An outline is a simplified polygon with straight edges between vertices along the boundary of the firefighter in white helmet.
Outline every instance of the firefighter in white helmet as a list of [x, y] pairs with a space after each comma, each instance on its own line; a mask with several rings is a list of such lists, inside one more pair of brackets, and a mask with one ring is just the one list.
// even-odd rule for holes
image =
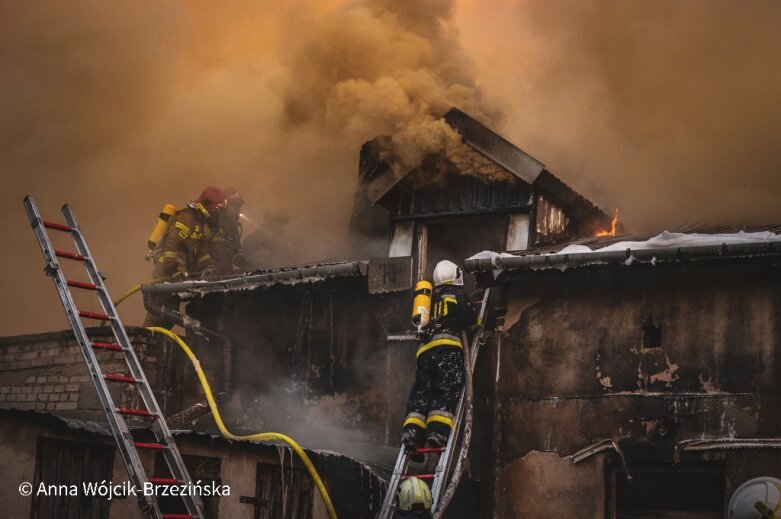
[[[417, 367], [415, 381], [408, 400], [406, 418], [403, 425], [402, 441], [407, 451], [413, 451], [427, 444], [432, 447], [445, 447], [454, 424], [454, 416], [464, 381], [464, 365], [461, 338], [461, 332], [473, 326], [476, 320], [476, 313], [463, 290], [463, 271], [453, 262], [445, 260], [437, 264], [433, 273], [434, 286], [429, 324], [421, 334], [422, 342], [417, 351]], [[412, 461], [421, 461], [421, 455], [411, 455]]]
[[400, 484], [398, 494], [398, 507], [393, 519], [414, 519], [431, 518], [430, 510], [432, 505], [432, 496], [428, 484], [422, 480], [416, 477], [409, 477]]

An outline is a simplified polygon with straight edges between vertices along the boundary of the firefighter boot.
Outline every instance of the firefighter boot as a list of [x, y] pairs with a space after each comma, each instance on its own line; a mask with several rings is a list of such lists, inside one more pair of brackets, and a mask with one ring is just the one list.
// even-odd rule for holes
[[[404, 446], [406, 452], [412, 453], [423, 446], [425, 434], [425, 431], [419, 427], [415, 426], [406, 426], [402, 433], [402, 443]], [[409, 454], [409, 460], [416, 463], [420, 463], [424, 461], [424, 455], [419, 453], [414, 454]]]

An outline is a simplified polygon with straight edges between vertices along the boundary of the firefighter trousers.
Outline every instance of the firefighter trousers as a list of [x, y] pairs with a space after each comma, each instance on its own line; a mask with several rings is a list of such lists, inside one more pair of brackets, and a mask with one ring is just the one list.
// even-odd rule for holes
[[413, 441], [417, 447], [421, 447], [426, 438], [433, 444], [445, 445], [453, 427], [453, 422], [464, 382], [464, 361], [461, 347], [447, 345], [432, 348], [421, 353], [417, 360], [416, 378], [407, 403], [407, 414], [402, 433], [405, 444]]

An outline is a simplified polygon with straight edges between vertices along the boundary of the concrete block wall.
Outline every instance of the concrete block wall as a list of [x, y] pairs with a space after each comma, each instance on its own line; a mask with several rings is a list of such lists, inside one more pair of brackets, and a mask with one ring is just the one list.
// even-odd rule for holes
[[[0, 407], [31, 410], [52, 411], [84, 419], [105, 420], [104, 414], [81, 352], [71, 330], [0, 338]], [[166, 414], [179, 411], [181, 402], [181, 383], [185, 357], [174, 350], [175, 346], [160, 336], [153, 336], [144, 328], [128, 328], [128, 334], [158, 401]], [[95, 350], [103, 373], [128, 375], [129, 371], [121, 353], [104, 350]], [[139, 399], [134, 384], [109, 383], [109, 388], [117, 405], [127, 407], [139, 407]], [[96, 327], [87, 330], [90, 337], [99, 342], [115, 342], [108, 328]]]

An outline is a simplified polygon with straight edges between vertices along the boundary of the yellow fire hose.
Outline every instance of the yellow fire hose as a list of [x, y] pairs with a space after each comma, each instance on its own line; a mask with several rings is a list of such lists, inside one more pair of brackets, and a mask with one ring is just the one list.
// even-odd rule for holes
[[[139, 284], [132, 287], [125, 292], [117, 298], [112, 301], [115, 307], [122, 303], [125, 300], [140, 290], [142, 285]], [[155, 284], [175, 279], [181, 276], [180, 272], [173, 274], [175, 275], [152, 279], [149, 284]]]
[[113, 303], [115, 307], [131, 296], [137, 292], [141, 289], [141, 284], [137, 284], [139, 285], [134, 286], [125, 292], [120, 296], [118, 298], [114, 299]]
[[271, 432], [240, 436], [235, 435], [227, 430], [223, 422], [209, 384], [197, 358], [189, 347], [180, 337], [169, 330], [161, 327], [151, 327], [147, 328], [153, 333], [159, 332], [176, 342], [188, 357], [194, 367], [207, 398], [214, 419], [220, 431], [225, 438], [237, 441], [270, 441], [275, 440], [284, 442], [298, 455], [314, 482], [328, 511], [329, 517], [333, 519], [337, 519], [336, 513], [327, 491], [320, 477], [310, 459], [301, 447], [291, 438], [283, 434]]

